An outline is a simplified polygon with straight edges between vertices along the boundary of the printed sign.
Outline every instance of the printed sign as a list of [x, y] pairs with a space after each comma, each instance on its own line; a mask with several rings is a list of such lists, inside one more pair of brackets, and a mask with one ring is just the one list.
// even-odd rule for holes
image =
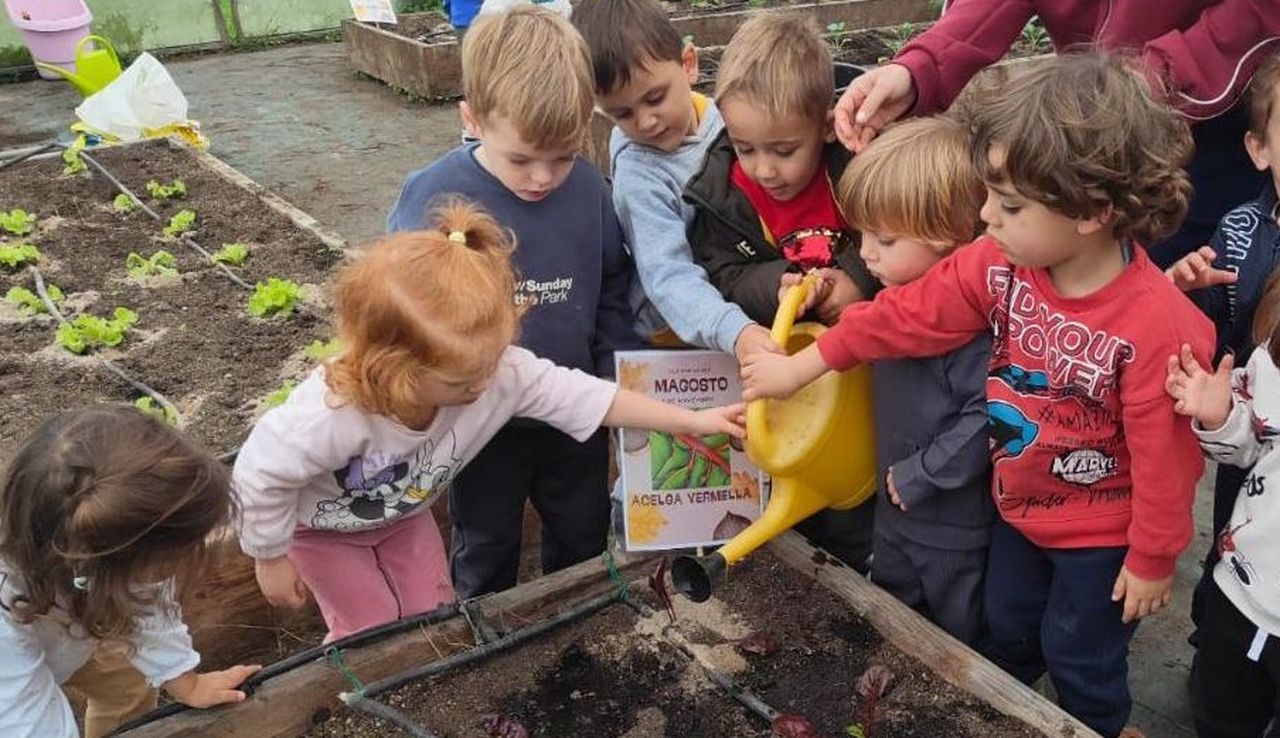
[[[720, 544], [733, 537], [761, 514], [765, 478], [747, 457], [741, 441], [726, 434], [695, 436], [625, 428], [620, 432], [619, 465], [624, 493], [624, 514], [627, 550], [662, 550]], [[617, 378], [622, 386], [666, 402], [697, 409], [734, 403], [741, 398], [737, 361], [733, 355], [708, 351], [638, 351], [616, 353]]]
[[397, 20], [391, 0], [350, 0], [350, 4], [356, 20], [362, 22], [396, 24]]

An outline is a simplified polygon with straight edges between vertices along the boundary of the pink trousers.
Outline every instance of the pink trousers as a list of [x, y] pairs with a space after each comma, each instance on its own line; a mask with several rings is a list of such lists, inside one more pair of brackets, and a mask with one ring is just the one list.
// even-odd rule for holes
[[384, 528], [353, 533], [305, 529], [298, 529], [288, 556], [317, 601], [329, 631], [325, 643], [374, 626], [429, 611], [456, 598], [449, 577], [447, 556], [433, 515], [428, 511], [395, 522]]

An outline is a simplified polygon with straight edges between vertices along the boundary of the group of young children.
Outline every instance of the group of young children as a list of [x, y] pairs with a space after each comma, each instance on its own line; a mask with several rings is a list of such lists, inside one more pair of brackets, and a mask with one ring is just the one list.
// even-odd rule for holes
[[[713, 100], [693, 91], [699, 58], [654, 0], [583, 0], [569, 20], [536, 4], [478, 16], [463, 41], [464, 125], [475, 139], [408, 177], [388, 220], [390, 234], [341, 271], [335, 291], [336, 334], [343, 348], [255, 425], [230, 474], [206, 452], [129, 408], [76, 409], [42, 424], [9, 467], [0, 496], [0, 734], [75, 737], [79, 730], [63, 689], [87, 695], [86, 735], [96, 736], [154, 701], [156, 687], [195, 707], [238, 701], [252, 665], [201, 674], [176, 602], [204, 560], [206, 535], [232, 523], [268, 602], [293, 607], [315, 597], [332, 639], [515, 584], [525, 503], [533, 502], [543, 523], [542, 565], [549, 572], [602, 552], [609, 525], [607, 426], [743, 436], [741, 404], [695, 412], [657, 402], [608, 382], [616, 349], [697, 346], [736, 354], [747, 400], [786, 397], [826, 372], [872, 362], [881, 489], [873, 506], [811, 521], [811, 536], [869, 574], [872, 580], [1026, 683], [1048, 673], [1064, 708], [1103, 736], [1130, 735], [1127, 653], [1138, 620], [1169, 604], [1175, 560], [1192, 538], [1191, 505], [1205, 455], [1244, 470], [1226, 493], [1217, 563], [1204, 587], [1192, 692], [1201, 737], [1260, 736], [1280, 713], [1280, 602], [1277, 504], [1266, 494], [1280, 414], [1280, 289], [1276, 184], [1225, 218], [1214, 243], [1161, 272], [1144, 249], [1175, 229], [1188, 208], [1189, 128], [1124, 61], [1088, 53], [1054, 58], [947, 114], [895, 123], [853, 158], [833, 137], [835, 78], [830, 51], [811, 22], [786, 13], [756, 14], [742, 25], [721, 57]], [[1255, 75], [1247, 149], [1260, 170], [1280, 160], [1280, 59]], [[830, 328], [813, 346], [787, 356], [767, 332], [781, 295], [807, 273], [820, 276], [804, 310]], [[612, 119], [611, 182], [579, 156], [596, 108]], [[447, 553], [430, 508], [447, 491], [453, 533]]]

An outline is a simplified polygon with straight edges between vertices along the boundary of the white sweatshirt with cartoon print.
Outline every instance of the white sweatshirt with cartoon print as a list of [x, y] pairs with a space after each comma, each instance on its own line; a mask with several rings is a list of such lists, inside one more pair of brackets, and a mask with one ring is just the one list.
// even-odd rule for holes
[[284, 404], [263, 416], [240, 451], [234, 469], [234, 481], [242, 512], [240, 543], [245, 553], [259, 560], [285, 555], [297, 527], [350, 532], [379, 528], [409, 515], [422, 514], [448, 488], [448, 484], [513, 416], [541, 420], [582, 442], [600, 427], [618, 389], [614, 384], [579, 371], [560, 367], [519, 347], [507, 347], [485, 391], [471, 404], [441, 407], [427, 429], [415, 432], [389, 417], [368, 413], [334, 396], [325, 385], [323, 365], [298, 386]]
[[1265, 345], [1255, 349], [1246, 366], [1235, 370], [1232, 376], [1232, 404], [1229, 417], [1220, 429], [1206, 430], [1196, 422], [1193, 427], [1206, 454], [1219, 462], [1252, 469], [1237, 497], [1228, 526], [1219, 536], [1216, 544], [1221, 558], [1213, 573], [1215, 581], [1232, 603], [1252, 622], [1270, 635], [1280, 637], [1280, 442], [1280, 374]]

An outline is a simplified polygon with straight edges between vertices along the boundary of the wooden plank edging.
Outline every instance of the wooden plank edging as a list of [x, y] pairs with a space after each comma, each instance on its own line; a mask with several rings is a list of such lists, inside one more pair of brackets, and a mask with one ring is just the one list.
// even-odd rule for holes
[[[309, 663], [265, 682], [249, 699], [237, 705], [201, 710], [188, 710], [123, 733], [121, 738], [291, 738], [302, 734], [314, 721], [338, 705], [337, 693], [351, 688], [344, 677], [332, 666], [322, 661]], [[487, 621], [501, 626], [505, 614], [515, 615], [514, 623], [546, 617], [577, 602], [604, 593], [615, 587], [598, 557], [569, 568], [488, 597], [475, 601]], [[366, 684], [412, 667], [440, 659], [471, 646], [471, 630], [464, 618], [458, 617], [446, 622], [390, 637], [383, 641], [343, 652], [347, 666]], [[616, 571], [628, 581], [647, 573], [654, 559], [649, 556], [615, 554]]]
[[896, 648], [916, 659], [953, 686], [982, 700], [1001, 712], [1053, 738], [1102, 738], [1097, 733], [948, 634], [848, 567], [814, 563], [817, 550], [792, 531], [773, 539], [768, 549], [788, 565], [822, 585], [847, 602], [857, 614], [866, 620]]

